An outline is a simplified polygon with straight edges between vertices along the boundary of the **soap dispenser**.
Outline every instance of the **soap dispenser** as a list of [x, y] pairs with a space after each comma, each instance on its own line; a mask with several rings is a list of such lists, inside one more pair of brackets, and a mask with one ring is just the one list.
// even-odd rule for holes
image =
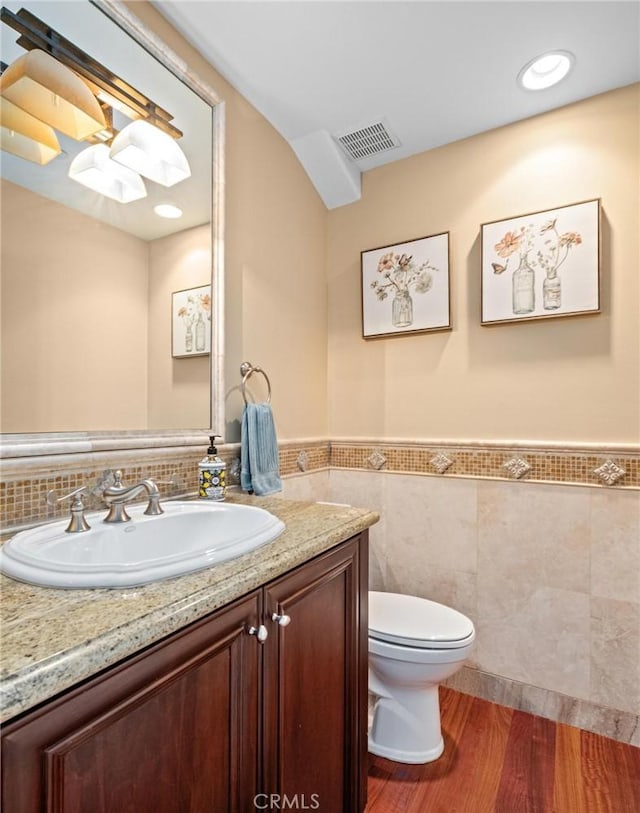
[[214, 435], [210, 437], [210, 445], [207, 451], [207, 455], [199, 464], [199, 497], [205, 499], [217, 501], [224, 501], [226, 494], [226, 464], [218, 455], [215, 445], [215, 439], [220, 436]]

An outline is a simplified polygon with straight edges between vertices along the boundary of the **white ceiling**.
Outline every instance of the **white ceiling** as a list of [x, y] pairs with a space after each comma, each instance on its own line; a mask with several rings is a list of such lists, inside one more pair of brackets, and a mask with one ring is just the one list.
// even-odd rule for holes
[[[329, 209], [360, 198], [360, 172], [640, 80], [640, 4], [636, 2], [549, 2], [426, 0], [190, 0], [155, 0], [154, 5], [203, 56], [268, 119], [295, 151]], [[525, 91], [516, 84], [517, 73], [528, 60], [551, 49], [569, 50], [577, 57], [573, 71], [559, 86], [538, 92]], [[383, 118], [400, 141], [400, 146], [354, 163], [337, 144], [334, 137]]]

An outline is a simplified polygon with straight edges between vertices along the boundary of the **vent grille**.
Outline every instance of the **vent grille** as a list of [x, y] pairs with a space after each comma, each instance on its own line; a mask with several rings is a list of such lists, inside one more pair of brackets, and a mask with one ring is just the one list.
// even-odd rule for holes
[[396, 148], [400, 143], [398, 138], [394, 135], [384, 121], [378, 121], [350, 132], [344, 133], [336, 137], [341, 146], [352, 159], [359, 160]]

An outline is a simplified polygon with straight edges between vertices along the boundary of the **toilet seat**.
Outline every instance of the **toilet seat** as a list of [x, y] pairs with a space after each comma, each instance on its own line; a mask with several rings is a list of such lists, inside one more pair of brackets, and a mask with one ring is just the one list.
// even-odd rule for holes
[[409, 595], [371, 591], [369, 595], [369, 638], [402, 646], [423, 649], [453, 649], [467, 646], [475, 637], [474, 627], [471, 621], [463, 614], [449, 607], [427, 599]]

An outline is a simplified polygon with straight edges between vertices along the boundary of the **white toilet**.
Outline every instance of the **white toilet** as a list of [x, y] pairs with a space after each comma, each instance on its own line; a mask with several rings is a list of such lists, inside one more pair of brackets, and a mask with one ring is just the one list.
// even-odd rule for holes
[[376, 697], [367, 747], [371, 753], [399, 762], [420, 764], [436, 760], [445, 748], [441, 732], [438, 684], [460, 669], [472, 650], [475, 639], [475, 630], [472, 622], [462, 613], [441, 604], [414, 596], [371, 591], [369, 595], [369, 691]]

